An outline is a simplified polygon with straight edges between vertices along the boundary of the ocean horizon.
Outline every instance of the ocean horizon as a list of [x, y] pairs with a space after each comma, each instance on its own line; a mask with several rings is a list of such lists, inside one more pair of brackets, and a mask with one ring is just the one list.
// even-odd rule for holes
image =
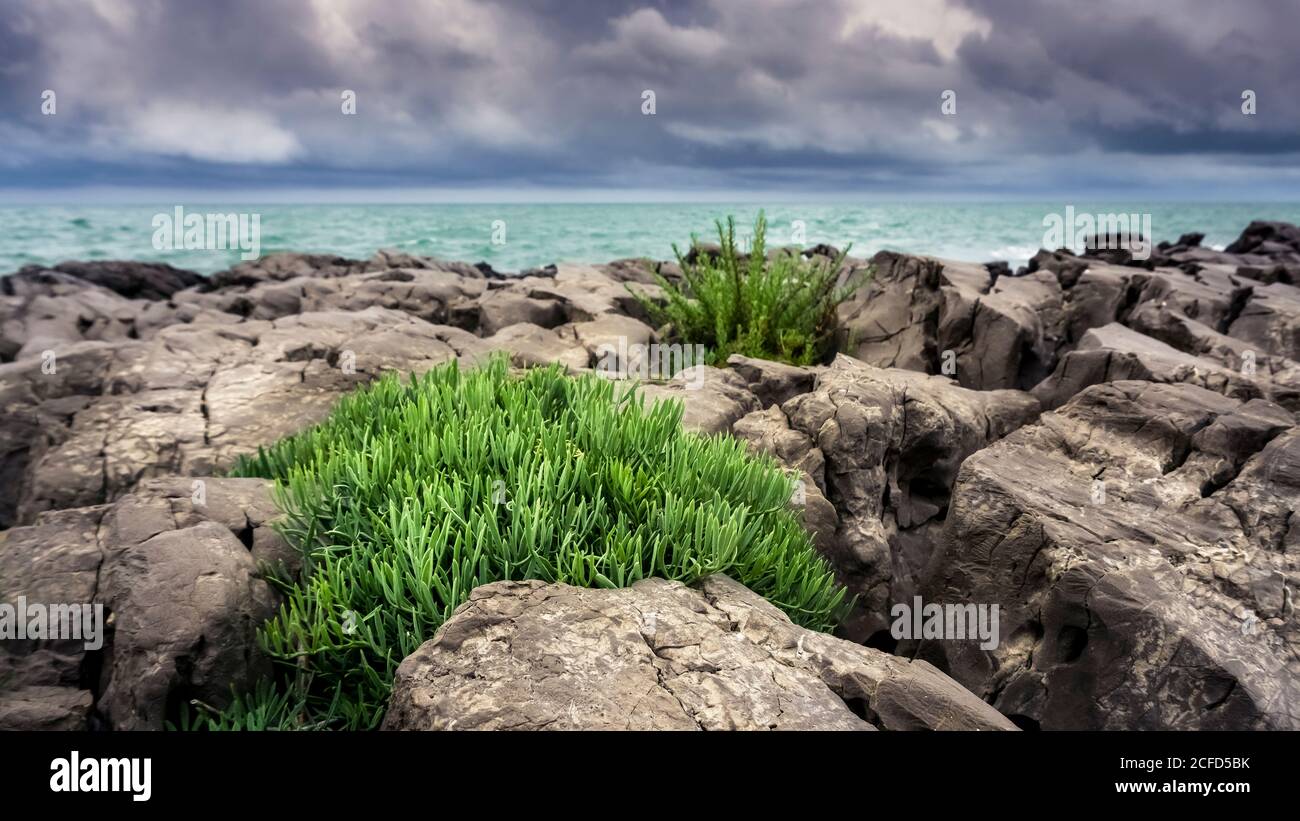
[[694, 234], [704, 241], [716, 238], [713, 221], [735, 215], [739, 233], [748, 232], [760, 208], [768, 215], [768, 246], [797, 243], [801, 231], [804, 246], [826, 243], [841, 248], [851, 245], [853, 256], [868, 257], [883, 249], [972, 262], [1005, 261], [1015, 268], [1044, 246], [1044, 218], [1072, 206], [1077, 214], [1150, 214], [1153, 241], [1173, 241], [1185, 233], [1204, 233], [1203, 246], [1222, 250], [1253, 220], [1281, 220], [1300, 224], [1300, 203], [1063, 202], [1010, 203], [757, 204], [753, 202], [489, 204], [282, 204], [194, 203], [0, 206], [0, 274], [29, 265], [52, 265], [63, 261], [121, 259], [162, 262], [208, 275], [241, 262], [241, 250], [170, 250], [154, 247], [154, 217], [183, 207], [187, 213], [236, 213], [259, 216], [261, 254], [288, 251], [366, 258], [381, 248], [464, 262], [486, 262], [499, 271], [516, 271], [558, 262], [599, 263], [626, 257], [672, 258], [674, 242], [684, 248]]

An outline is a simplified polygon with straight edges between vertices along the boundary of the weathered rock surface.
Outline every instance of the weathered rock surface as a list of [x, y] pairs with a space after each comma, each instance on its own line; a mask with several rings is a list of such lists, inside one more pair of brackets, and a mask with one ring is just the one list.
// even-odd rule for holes
[[697, 365], [681, 371], [671, 379], [661, 384], [646, 384], [639, 389], [647, 403], [669, 399], [683, 402], [684, 408], [682, 424], [685, 429], [704, 435], [714, 435], [730, 433], [734, 424], [746, 414], [759, 409], [759, 401], [749, 389], [747, 381], [735, 371], [703, 365]]
[[1014, 729], [1006, 719], [924, 662], [911, 662], [796, 626], [774, 606], [727, 577], [713, 576], [692, 587], [652, 578], [624, 589], [594, 590], [536, 582], [501, 582], [477, 588], [438, 633], [400, 664], [384, 728], [392, 730], [551, 729], [622, 729], [729, 730]]
[[[146, 338], [163, 325], [190, 322], [204, 316], [213, 319], [220, 317], [198, 306], [173, 306], [168, 303], [144, 298], [128, 298], [109, 288], [58, 270], [34, 269], [30, 267], [0, 280], [0, 362], [41, 355], [50, 350], [85, 340], [111, 341]], [[156, 293], [143, 285], [138, 289], [115, 282], [126, 293]]]
[[1243, 402], [1187, 383], [1115, 382], [1089, 387], [1055, 412], [969, 457], [962, 466], [925, 592], [927, 601], [999, 604], [1003, 643], [988, 653], [963, 642], [924, 642], [920, 652], [1022, 725], [1051, 729], [1300, 729], [1300, 628], [1293, 596], [1300, 577], [1300, 524], [1293, 515], [1300, 502], [1300, 430], [1292, 413], [1260, 398]]
[[1238, 396], [1266, 396], [1294, 408], [1294, 364], [1300, 357], [1300, 273], [1293, 241], [1297, 228], [1278, 223], [1253, 223], [1228, 252], [1212, 252], [1186, 236], [1145, 261], [1093, 250], [1080, 257], [1063, 250], [1039, 252], [1017, 276], [995, 276], [985, 267], [884, 251], [873, 258], [874, 279], [839, 308], [848, 353], [870, 364], [952, 376], [963, 386], [983, 390], [1006, 388], [1033, 389], [1055, 406], [1096, 381], [1135, 378], [1193, 382]]
[[962, 386], [978, 389], [1029, 388], [1051, 370], [1063, 335], [1060, 285], [1047, 273], [995, 279], [984, 266], [881, 251], [870, 261], [875, 276], [840, 307], [839, 316], [845, 332], [843, 352], [877, 367], [905, 369], [953, 376]]
[[[986, 653], [974, 643], [906, 642], [897, 649], [932, 660], [1025, 727], [1296, 727], [1297, 645], [1294, 616], [1300, 389], [1300, 229], [1280, 223], [1252, 223], [1227, 250], [1206, 249], [1195, 234], [1161, 245], [1148, 261], [1105, 250], [1040, 252], [1021, 271], [886, 252], [842, 264], [843, 277], [875, 276], [840, 309], [849, 357], [808, 369], [733, 355], [724, 368], [692, 366], [668, 380], [642, 379], [642, 396], [682, 400], [687, 430], [733, 436], [782, 464], [802, 481], [792, 505], [860, 604], [839, 635], [891, 649], [889, 607], [912, 597], [1002, 606], [1002, 644]], [[679, 279], [676, 263], [557, 264], [508, 276], [474, 265], [381, 251], [368, 260], [277, 253], [207, 278], [166, 266], [115, 262], [32, 267], [0, 280], [0, 485], [0, 601], [21, 593], [63, 602], [103, 601], [114, 615], [105, 651], [57, 642], [0, 645], [0, 727], [155, 727], [187, 697], [217, 703], [263, 668], [250, 636], [272, 598], [257, 569], [263, 562], [296, 572], [296, 557], [266, 524], [276, 514], [261, 484], [207, 478], [207, 500], [196, 508], [190, 478], [219, 474], [239, 456], [324, 418], [338, 397], [384, 372], [415, 373], [454, 358], [470, 365], [499, 350], [520, 367], [558, 363], [570, 371], [612, 366], [639, 377], [636, 347], [659, 340], [631, 289], [661, 299], [653, 274]], [[669, 669], [684, 699], [656, 700], [655, 722], [726, 726], [731, 707], [698, 694], [725, 691], [739, 727], [842, 721], [844, 702], [879, 727], [892, 720], [816, 670], [781, 671], [803, 702], [770, 701], [762, 683], [693, 668], [680, 673], [674, 647], [659, 647], [645, 693]], [[552, 594], [522, 588], [488, 597], [540, 613]], [[618, 725], [622, 694], [606, 705], [595, 692], [582, 721]], [[710, 593], [679, 589], [671, 597], [706, 597], [691, 613], [712, 624]], [[752, 636], [759, 670], [786, 657]], [[454, 686], [472, 704], [484, 699], [471, 679]], [[933, 717], [919, 709], [898, 720], [930, 727]], [[627, 682], [648, 673], [629, 656]], [[492, 693], [519, 694], [507, 681]]]
[[0, 601], [48, 604], [97, 604], [103, 607], [102, 647], [88, 647], [84, 637], [2, 642], [0, 651], [0, 728], [85, 729], [88, 721], [115, 729], [160, 729], [180, 703], [193, 697], [214, 705], [227, 704], [233, 688], [245, 688], [270, 670], [259, 650], [254, 631], [274, 612], [275, 596], [260, 574], [259, 561], [295, 566], [286, 544], [268, 525], [277, 515], [266, 481], [252, 479], [152, 479], [114, 504], [46, 512], [33, 525], [0, 532]]
[[775, 457], [786, 469], [799, 473], [799, 483], [790, 503], [812, 535], [817, 548], [825, 555], [834, 556], [836, 551], [839, 521], [836, 509], [826, 498], [825, 461], [821, 451], [807, 434], [790, 428], [788, 419], [778, 406], [774, 405], [763, 411], [753, 411], [735, 422], [731, 433], [737, 438], [748, 443], [752, 450]]
[[[915, 589], [917, 576], [928, 562], [933, 538], [947, 511], [950, 491], [963, 459], [1039, 415], [1039, 402], [1021, 391], [976, 391], [965, 389], [944, 378], [898, 369], [879, 369], [842, 356], [817, 374], [813, 391], [793, 397], [780, 407], [793, 429], [806, 435], [823, 456], [825, 492], [840, 518], [833, 551], [827, 554], [841, 579], [859, 597], [859, 614], [846, 628], [847, 634], [862, 641], [885, 627], [889, 602], [905, 600]], [[792, 453], [786, 462], [797, 463]]]
[[0, 436], [0, 474], [10, 489], [0, 510], [0, 524], [26, 523], [42, 510], [98, 504], [115, 500], [145, 477], [169, 475], [207, 475], [230, 465], [236, 457], [321, 420], [339, 396], [385, 371], [418, 372], [455, 357], [473, 361], [488, 349], [479, 338], [461, 329], [432, 325], [400, 312], [374, 307], [363, 310], [301, 314], [276, 320], [170, 325], [146, 341], [80, 343], [59, 349], [51, 367], [42, 359], [28, 358], [0, 366], [0, 412], [6, 421]]
[[1122, 380], [1142, 380], [1166, 383], [1188, 383], [1235, 398], [1246, 399], [1272, 395], [1276, 392], [1261, 380], [1207, 358], [1185, 353], [1157, 339], [1115, 323], [1086, 331], [1075, 350], [1064, 355], [1053, 374], [1033, 389], [1033, 393], [1047, 409], [1057, 408], [1089, 385]]
[[543, 366], [558, 363], [570, 371], [582, 370], [590, 365], [591, 355], [587, 348], [575, 341], [562, 338], [553, 330], [529, 323], [518, 323], [501, 329], [488, 340], [493, 350], [508, 352], [514, 365], [518, 367]]
[[[204, 279], [166, 266], [126, 263], [67, 263], [52, 269], [26, 269], [0, 282], [0, 376], [0, 476], [12, 491], [0, 500], [0, 526], [31, 522], [39, 511], [111, 502], [149, 476], [210, 473], [227, 467], [234, 458], [320, 420], [340, 395], [385, 372], [417, 373], [455, 357], [471, 365], [492, 350], [508, 351], [518, 366], [559, 363], [572, 370], [592, 367], [606, 346], [619, 351], [654, 341], [653, 331], [636, 317], [641, 308], [626, 286], [627, 281], [653, 295], [648, 268], [628, 262], [607, 266], [556, 266], [516, 278], [498, 278], [489, 268], [381, 252], [365, 262], [324, 255], [274, 254]], [[639, 362], [613, 363], [634, 372]]]
[[168, 264], [130, 261], [71, 261], [58, 264], [51, 269], [44, 269], [39, 266], [27, 266], [15, 274], [16, 278], [36, 277], [47, 270], [69, 275], [88, 283], [105, 288], [121, 296], [131, 299], [155, 300], [166, 299], [181, 290], [199, 285], [204, 282], [204, 277], [193, 271], [178, 269]]
[[28, 686], [12, 689], [0, 689], [0, 731], [21, 730], [53, 731], [66, 730], [74, 731], [86, 729], [92, 704], [92, 697], [89, 691], [68, 687]]

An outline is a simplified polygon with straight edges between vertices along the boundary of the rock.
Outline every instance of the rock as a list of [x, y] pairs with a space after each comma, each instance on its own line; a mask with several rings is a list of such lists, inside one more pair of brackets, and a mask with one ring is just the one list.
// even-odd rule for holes
[[704, 435], [714, 435], [730, 433], [734, 424], [745, 415], [759, 408], [758, 399], [749, 391], [745, 379], [734, 371], [703, 365], [698, 365], [682, 370], [665, 384], [645, 384], [639, 390], [647, 403], [667, 399], [674, 399], [684, 403], [683, 428]]
[[[36, 604], [85, 604], [98, 600], [99, 572], [104, 558], [97, 535], [104, 511], [101, 506], [48, 512], [38, 526], [15, 528], [0, 532], [0, 602], [16, 607], [19, 595]], [[0, 640], [0, 670], [4, 671], [3, 689], [33, 686], [59, 687], [88, 692], [97, 686], [91, 664], [86, 664], [86, 643], [83, 639], [62, 638], [39, 641]]]
[[1270, 256], [1294, 254], [1292, 261], [1300, 262], [1300, 227], [1288, 223], [1271, 221], [1252, 221], [1242, 233], [1239, 238], [1224, 249], [1226, 254], [1246, 254], [1268, 252]]
[[567, 321], [576, 323], [593, 321], [610, 314], [630, 317], [644, 322], [650, 319], [635, 297], [633, 291], [652, 299], [662, 298], [662, 291], [646, 270], [640, 275], [637, 266], [617, 263], [607, 266], [577, 265], [565, 263], [559, 265], [550, 281], [522, 281], [513, 287], [533, 298], [555, 299], [562, 305]]
[[161, 729], [172, 707], [191, 697], [216, 706], [228, 703], [232, 689], [245, 689], [270, 673], [270, 665], [257, 651], [256, 629], [274, 613], [274, 598], [258, 574], [250, 551], [225, 527], [209, 520], [181, 530], [163, 531], [137, 544], [109, 545], [100, 595], [117, 618], [109, 678], [97, 706], [111, 726], [118, 729]]
[[651, 578], [624, 589], [592, 590], [534, 581], [494, 583], [477, 588], [434, 637], [401, 663], [383, 728], [388, 730], [551, 729], [808, 729], [831, 730], [909, 729], [1014, 729], [1007, 720], [924, 662], [912, 662], [795, 626], [775, 607], [727, 577], [712, 576], [693, 586]]
[[788, 419], [778, 406], [774, 405], [763, 411], [753, 411], [735, 422], [731, 433], [737, 438], [748, 443], [755, 452], [767, 454], [777, 459], [785, 468], [799, 475], [799, 483], [790, 503], [801, 517], [819, 550], [824, 554], [834, 554], [839, 521], [835, 507], [825, 498], [824, 457], [808, 435], [790, 428]]
[[25, 269], [19, 273], [0, 279], [0, 362], [39, 356], [82, 341], [119, 341], [149, 338], [160, 326], [204, 320], [221, 322], [235, 319], [196, 305], [177, 306], [169, 302], [126, 298], [107, 288], [59, 271]]
[[1279, 264], [1271, 267], [1260, 267], [1243, 265], [1236, 268], [1236, 276], [1253, 280], [1268, 284], [1279, 282], [1290, 285], [1294, 285], [1300, 282], [1300, 265], [1294, 265], [1290, 266]]
[[715, 259], [721, 256], [722, 248], [719, 243], [707, 242], [693, 242], [683, 258], [684, 262], [690, 265], [698, 264], [705, 258], [711, 258]]
[[984, 266], [881, 251], [871, 260], [874, 276], [866, 287], [859, 289], [838, 309], [843, 338], [840, 350], [872, 365], [954, 376], [962, 386], [977, 389], [1030, 388], [1052, 370], [1062, 339], [1061, 290], [1054, 275], [1042, 271], [1021, 277], [994, 278]]
[[454, 306], [479, 298], [485, 291], [484, 279], [435, 269], [397, 269], [376, 273], [344, 273], [354, 269], [350, 267], [326, 276], [312, 273], [252, 280], [247, 284], [234, 284], [214, 290], [183, 291], [172, 299], [179, 304], [193, 304], [214, 311], [256, 319], [274, 320], [296, 314], [340, 310], [356, 311], [376, 307], [399, 311], [435, 324], [448, 323]]
[[1120, 381], [1088, 387], [1061, 408], [969, 457], [961, 467], [940, 542], [923, 587], [926, 601], [999, 604], [1002, 641], [989, 652], [964, 642], [924, 642], [919, 652], [1022, 725], [1053, 729], [1300, 729], [1300, 631], [1292, 598], [1300, 573], [1300, 528], [1292, 518], [1300, 498], [1300, 433], [1294, 415], [1262, 399], [1243, 402], [1190, 384]]
[[562, 339], [555, 331], [529, 323], [518, 323], [504, 328], [483, 342], [493, 350], [509, 351], [513, 365], [517, 367], [542, 366], [557, 363], [563, 365], [569, 372], [587, 368], [591, 363], [591, 356], [587, 348], [573, 341]]
[[1015, 275], [1008, 262], [999, 260], [983, 264], [985, 268], [991, 276], [994, 283], [1001, 277], [1009, 277]]
[[[1132, 327], [1133, 316], [1149, 320], [1155, 310], [1198, 323], [1213, 333], [1240, 341], [1256, 356], [1283, 363], [1300, 360], [1300, 289], [1292, 284], [1291, 265], [1300, 273], [1300, 257], [1285, 243], [1300, 230], [1291, 225], [1256, 226], [1241, 246], [1242, 253], [1228, 254], [1200, 248], [1196, 235], [1184, 236], [1177, 245], [1166, 245], [1150, 261], [1096, 251], [1081, 257], [1064, 250], [1037, 253], [1022, 276], [994, 276], [987, 267], [887, 252], [874, 256], [875, 279], [839, 307], [843, 334], [841, 349], [873, 365], [949, 375], [965, 387], [983, 390], [1003, 388], [1031, 389], [1061, 369], [1061, 357], [1075, 353], [1071, 366], [1098, 361], [1096, 331], [1114, 343], [1124, 338], [1138, 346], [1133, 350], [1112, 349], [1136, 356], [1151, 356], [1148, 343], [1105, 327], [1113, 325]], [[1055, 403], [1069, 399], [1068, 384], [1080, 389], [1093, 381], [1056, 378]], [[1260, 394], [1286, 401], [1292, 389], [1285, 379], [1275, 385], [1259, 385]], [[1155, 377], [1150, 373], [1115, 368], [1094, 378]], [[1195, 358], [1205, 352], [1179, 348]]]
[[1269, 395], [1256, 381], [1215, 361], [1184, 353], [1158, 340], [1116, 323], [1087, 331], [1076, 349], [1063, 357], [1054, 373], [1033, 389], [1033, 393], [1047, 410], [1057, 408], [1086, 387], [1099, 383], [1124, 380], [1142, 380], [1168, 383], [1185, 382], [1232, 397], [1248, 399]]
[[521, 270], [519, 273], [520, 278], [538, 277], [547, 278], [553, 278], [557, 272], [557, 266], [553, 264]]
[[[1029, 389], [1051, 371], [1064, 340], [1061, 288], [1053, 275], [1040, 271], [1020, 277], [1000, 278], [984, 292], [978, 294], [971, 287], [955, 284], [944, 286], [935, 346], [939, 349], [939, 372], [954, 377], [962, 386], [981, 390]], [[945, 263], [948, 278], [955, 282], [952, 272], [953, 263]], [[946, 363], [956, 366], [945, 371]]]
[[842, 332], [839, 350], [860, 360], [881, 367], [895, 367], [934, 373], [937, 369], [938, 350], [935, 338], [941, 299], [939, 291], [943, 264], [936, 260], [882, 251], [871, 259], [874, 273], [867, 287], [858, 289], [837, 309]]
[[812, 478], [818, 488], [824, 489], [824, 457], [808, 434], [790, 428], [788, 419], [778, 406], [772, 405], [767, 410], [751, 412], [735, 422], [732, 431], [735, 437], [750, 444], [758, 452], [770, 454], [788, 468], [807, 474]]
[[483, 336], [490, 336], [505, 327], [521, 323], [526, 323], [552, 329], [566, 321], [560, 300], [536, 299], [506, 290], [491, 290], [478, 299], [479, 318], [478, 327]]
[[654, 338], [653, 331], [643, 323], [630, 317], [613, 314], [604, 314], [598, 319], [561, 326], [556, 332], [562, 340], [573, 342], [587, 350], [593, 362], [600, 366], [603, 361], [610, 374], [627, 375], [636, 373], [643, 359], [632, 354], [633, 346], [647, 346]]
[[949, 493], [963, 459], [1037, 416], [1040, 405], [1032, 396], [1016, 391], [977, 392], [960, 387], [945, 378], [896, 369], [878, 369], [841, 355], [818, 374], [813, 391], [789, 399], [781, 408], [794, 431], [804, 433], [825, 459], [825, 492], [840, 516], [834, 549], [826, 554], [841, 580], [859, 599], [859, 610], [844, 634], [861, 641], [886, 628], [889, 603], [909, 600], [929, 559], [931, 547], [949, 505]]
[[[331, 255], [282, 252], [265, 255], [255, 260], [238, 263], [229, 270], [216, 273], [207, 280], [204, 290], [222, 290], [232, 287], [249, 286], [266, 281], [280, 281], [303, 277], [316, 277], [321, 278], [343, 276], [362, 272], [368, 268], [364, 262]], [[401, 267], [396, 265], [386, 265], [383, 267]]]
[[663, 265], [643, 258], [628, 258], [613, 261], [600, 267], [601, 271], [612, 280], [621, 283], [637, 283], [643, 285], [656, 285], [654, 274], [666, 275], [662, 269]]
[[9, 690], [0, 690], [0, 731], [24, 730], [29, 731], [62, 731], [86, 729], [92, 703], [91, 691], [67, 687], [27, 686]]
[[[204, 277], [196, 272], [175, 268], [169, 264], [129, 261], [69, 261], [52, 266], [54, 270], [107, 289], [129, 299], [164, 300], [172, 296], [178, 291], [196, 286], [205, 281]], [[30, 266], [22, 271], [32, 270], [37, 266]]]
[[1254, 381], [1259, 387], [1262, 395], [1295, 412], [1300, 411], [1300, 363], [1260, 351], [1252, 344], [1220, 333], [1205, 325], [1180, 314], [1149, 304], [1138, 308], [1129, 318], [1129, 326], [1135, 330], [1166, 343], [1175, 349], [1212, 361], [1234, 373]]
[[477, 362], [488, 350], [480, 339], [460, 329], [432, 325], [403, 313], [373, 307], [358, 311], [307, 313], [277, 320], [167, 326], [146, 341], [87, 343], [57, 349], [57, 371], [45, 374], [40, 358], [0, 365], [0, 472], [12, 489], [0, 507], [0, 525], [31, 522], [41, 510], [97, 504], [117, 499], [145, 478], [162, 475], [207, 474], [231, 465], [235, 458], [321, 420], [340, 395], [387, 371], [420, 372], [454, 357]]
[[812, 389], [818, 369], [797, 366], [733, 354], [728, 358], [727, 365], [744, 378], [750, 391], [765, 405], [780, 404], [797, 395], [808, 392]]
[[1257, 351], [1300, 361], [1300, 288], [1280, 282], [1252, 286], [1230, 323], [1223, 329], [1226, 334], [1250, 343]]
[[269, 664], [259, 651], [255, 631], [274, 612], [275, 596], [258, 571], [257, 559], [284, 557], [288, 548], [269, 526], [277, 514], [267, 483], [257, 479], [155, 479], [113, 504], [44, 513], [35, 524], [0, 533], [0, 600], [13, 603], [21, 595], [30, 603], [102, 605], [105, 631], [100, 648], [88, 647], [86, 640], [65, 638], [0, 644], [0, 664], [15, 677], [10, 694], [0, 697], [0, 727], [85, 729], [92, 694], [97, 694], [93, 713], [112, 729], [161, 729], [182, 702], [194, 697], [214, 706], [228, 705], [231, 694], [269, 673]]

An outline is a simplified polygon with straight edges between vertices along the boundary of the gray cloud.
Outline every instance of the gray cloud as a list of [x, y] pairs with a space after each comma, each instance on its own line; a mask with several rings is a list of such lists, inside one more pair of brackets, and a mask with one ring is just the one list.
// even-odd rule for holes
[[[895, 193], [1224, 190], [1265, 193], [1295, 184], [1300, 150], [1300, 56], [1292, 41], [1300, 23], [1296, 3], [1193, 0], [1162, 4], [1159, 15], [1116, 0], [1023, 4], [981, 0], [681, 0], [654, 2], [289, 0], [220, 3], [112, 0], [0, 0], [0, 189], [58, 188], [82, 185], [433, 186], [450, 185], [827, 190]], [[59, 114], [41, 116], [40, 92], [48, 87], [58, 92]], [[1239, 95], [1247, 87], [1258, 94], [1258, 114], [1242, 116]], [[358, 116], [339, 113], [344, 88], [357, 92]], [[957, 116], [939, 112], [942, 90], [957, 91]], [[656, 116], [640, 113], [644, 88], [657, 94]]]

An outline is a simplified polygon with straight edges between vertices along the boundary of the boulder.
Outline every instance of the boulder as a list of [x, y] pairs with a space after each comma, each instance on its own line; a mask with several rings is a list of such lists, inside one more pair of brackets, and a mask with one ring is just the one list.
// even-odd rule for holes
[[590, 353], [585, 347], [571, 340], [563, 339], [553, 330], [529, 323], [519, 323], [505, 327], [483, 341], [490, 349], [510, 352], [512, 363], [517, 367], [542, 366], [559, 363], [569, 371], [585, 369], [590, 365]]
[[[1293, 284], [1292, 267], [1300, 274], [1300, 261], [1285, 240], [1298, 231], [1294, 226], [1257, 224], [1248, 234], [1275, 238], [1240, 241], [1251, 250], [1233, 254], [1203, 250], [1190, 235], [1145, 261], [1095, 251], [1079, 257], [1066, 250], [1039, 252], [1021, 276], [994, 276], [988, 267], [884, 251], [872, 258], [875, 277], [840, 306], [841, 350], [873, 365], [951, 376], [962, 386], [981, 390], [1008, 388], [1028, 390], [1049, 379], [1055, 404], [1098, 379], [1156, 378], [1157, 370], [1098, 368], [1099, 334], [1112, 344], [1126, 340], [1136, 347], [1110, 349], [1141, 359], [1156, 355], [1139, 335], [1124, 335], [1111, 326], [1135, 327], [1135, 317], [1148, 321], [1156, 311], [1200, 324], [1210, 332], [1244, 344], [1240, 351], [1278, 364], [1275, 370], [1287, 370], [1286, 362], [1300, 360], [1300, 289]], [[1284, 378], [1271, 385], [1248, 379], [1263, 395], [1290, 402], [1291, 384]], [[1163, 338], [1159, 340], [1195, 358], [1205, 353]], [[1087, 363], [1093, 376], [1078, 380], [1071, 371]], [[1062, 358], [1081, 351], [1066, 367], [1062, 378]]]
[[746, 381], [748, 388], [763, 405], [781, 404], [795, 396], [812, 390], [819, 368], [801, 367], [734, 354], [728, 358], [727, 365]]
[[[166, 300], [179, 291], [196, 286], [204, 281], [204, 277], [196, 272], [176, 268], [168, 264], [132, 261], [69, 261], [52, 266], [54, 270], [107, 289], [129, 299]], [[29, 266], [20, 272], [33, 270], [37, 266]]]
[[791, 504], [812, 536], [817, 547], [825, 556], [834, 554], [839, 523], [836, 508], [825, 498], [824, 456], [807, 434], [790, 428], [788, 419], [778, 406], [772, 405], [765, 411], [753, 411], [734, 423], [731, 434], [747, 443], [753, 451], [773, 456], [784, 467], [798, 476], [796, 489], [792, 496]]
[[1239, 238], [1224, 249], [1226, 254], [1268, 253], [1272, 255], [1294, 255], [1293, 261], [1300, 262], [1300, 228], [1288, 223], [1273, 221], [1252, 221], [1243, 231]]
[[151, 480], [113, 504], [43, 513], [34, 524], [0, 533], [0, 601], [103, 606], [100, 645], [66, 636], [0, 644], [7, 693], [0, 694], [0, 727], [31, 729], [86, 729], [88, 720], [113, 729], [161, 729], [185, 700], [196, 699], [218, 707], [228, 704], [232, 694], [269, 673], [269, 663], [259, 651], [255, 630], [273, 614], [277, 598], [260, 573], [259, 562], [297, 565], [285, 544], [269, 525], [278, 517], [267, 482], [261, 480], [207, 478]]
[[29, 731], [73, 731], [86, 729], [92, 704], [92, 692], [71, 687], [26, 686], [0, 690], [0, 731], [24, 730]]
[[536, 581], [500, 582], [479, 587], [435, 635], [399, 665], [384, 730], [560, 729], [787, 730], [1014, 729], [1010, 722], [924, 662], [913, 662], [795, 626], [771, 604], [727, 577], [713, 575], [692, 586], [651, 578], [624, 589], [586, 589]]
[[1265, 396], [1270, 393], [1255, 379], [1213, 360], [1185, 353], [1163, 342], [1115, 322], [1086, 332], [1076, 348], [1063, 357], [1054, 373], [1033, 389], [1033, 393], [1047, 410], [1059, 407], [1084, 388], [1098, 383], [1125, 380], [1141, 380], [1170, 383], [1186, 382], [1232, 397], [1247, 399]]
[[893, 367], [954, 377], [961, 386], [984, 390], [1031, 387], [1053, 368], [1064, 332], [1061, 289], [1054, 275], [1043, 270], [1023, 277], [994, 277], [985, 266], [881, 251], [871, 261], [874, 276], [866, 286], [858, 289], [838, 308], [842, 332], [841, 351], [877, 367]]
[[645, 384], [640, 387], [640, 393], [648, 403], [668, 399], [681, 401], [684, 405], [682, 424], [684, 429], [704, 435], [714, 435], [730, 433], [734, 424], [748, 413], [759, 409], [759, 401], [749, 389], [747, 381], [735, 371], [697, 364], [680, 372], [667, 382], [660, 384]]
[[[950, 491], [961, 463], [971, 454], [1038, 416], [1039, 404], [1031, 395], [1011, 390], [981, 392], [963, 388], [944, 378], [898, 369], [881, 369], [841, 356], [817, 375], [813, 391], [790, 398], [780, 409], [795, 432], [802, 433], [824, 460], [824, 491], [838, 513], [839, 524], [833, 549], [826, 553], [842, 582], [859, 597], [857, 614], [844, 628], [846, 636], [865, 641], [887, 626], [890, 603], [909, 600], [930, 557], [933, 541], [948, 509]], [[794, 439], [788, 436], [786, 459], [798, 464]]]
[[1293, 598], [1300, 573], [1300, 526], [1293, 517], [1300, 500], [1300, 430], [1292, 413], [1260, 398], [1243, 401], [1184, 382], [1115, 381], [1086, 388], [1058, 410], [968, 457], [961, 467], [939, 543], [922, 587], [930, 602], [999, 604], [1002, 642], [990, 651], [962, 642], [924, 641], [918, 651], [1023, 726], [1053, 729], [1300, 729], [1300, 626]]
[[491, 336], [506, 327], [521, 323], [527, 323], [547, 328], [553, 328], [563, 323], [565, 319], [561, 301], [553, 299], [537, 299], [503, 289], [489, 290], [478, 301], [478, 329], [485, 336]]

